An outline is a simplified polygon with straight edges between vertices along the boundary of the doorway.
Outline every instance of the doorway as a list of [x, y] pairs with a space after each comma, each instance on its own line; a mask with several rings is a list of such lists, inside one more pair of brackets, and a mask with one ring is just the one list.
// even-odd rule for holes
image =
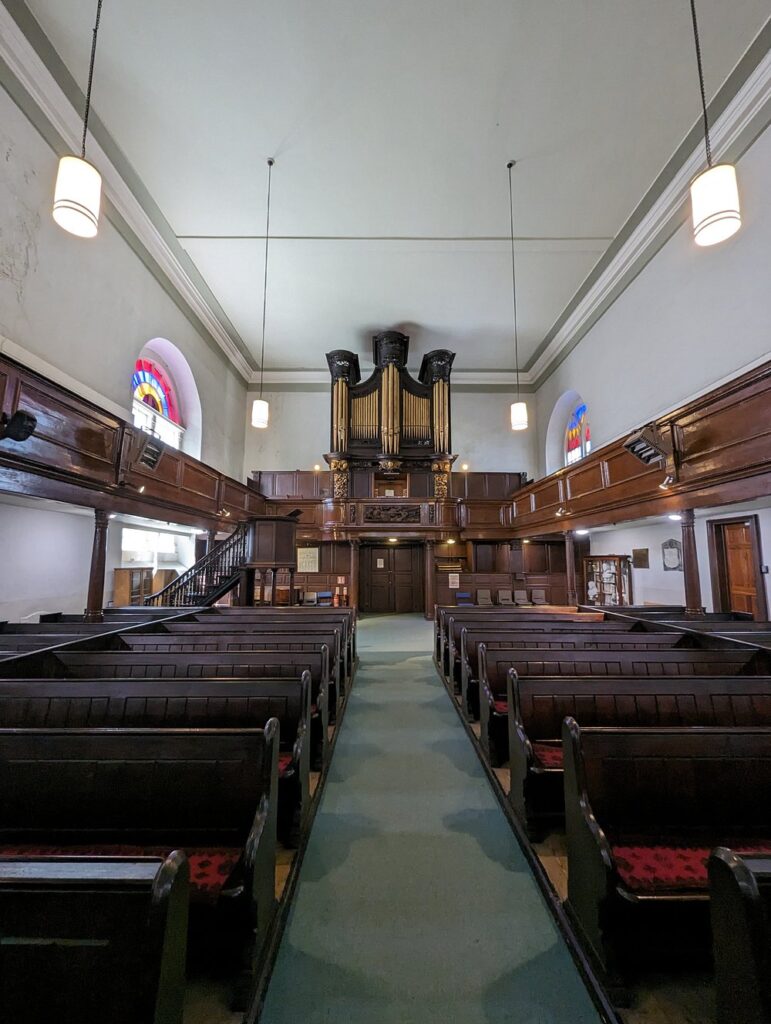
[[736, 519], [712, 520], [707, 522], [710, 565], [713, 595], [713, 607], [716, 612], [740, 612], [752, 615], [755, 620], [767, 621], [767, 605], [765, 585], [761, 570], [762, 558], [758, 517], [752, 515]]
[[424, 612], [423, 546], [418, 544], [387, 544], [362, 545], [360, 561], [359, 600], [361, 612], [393, 613]]

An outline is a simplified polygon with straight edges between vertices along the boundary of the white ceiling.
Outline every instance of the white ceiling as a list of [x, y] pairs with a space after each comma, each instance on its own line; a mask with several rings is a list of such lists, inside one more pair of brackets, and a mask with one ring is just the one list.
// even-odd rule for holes
[[[251, 0], [104, 1], [93, 107], [146, 186], [250, 350], [259, 359], [267, 156], [275, 155], [266, 368], [322, 368], [324, 351], [341, 346], [369, 355], [372, 331], [406, 324], [413, 338], [412, 363], [437, 344], [457, 350], [457, 370], [513, 368], [506, 161], [514, 159], [521, 364], [525, 363], [700, 114], [688, 0], [388, 0]], [[708, 96], [716, 91], [768, 17], [768, 0], [698, 0]], [[28, 5], [76, 80], [84, 87], [95, 0], [28, 0]]]

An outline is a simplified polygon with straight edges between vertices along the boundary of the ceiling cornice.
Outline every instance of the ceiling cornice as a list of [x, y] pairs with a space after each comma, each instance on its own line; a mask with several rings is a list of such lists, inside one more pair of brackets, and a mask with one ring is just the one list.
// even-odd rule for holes
[[[527, 366], [531, 380], [539, 388], [688, 217], [689, 186], [692, 180], [704, 167], [703, 129], [700, 120], [692, 129], [551, 329]], [[709, 105], [711, 117], [710, 133], [715, 161], [722, 159], [736, 161], [768, 125], [771, 118], [771, 23], [770, 19]]]
[[[329, 370], [296, 369], [264, 370], [264, 385], [275, 388], [284, 385], [330, 385]], [[451, 380], [453, 385], [469, 385], [499, 387], [516, 387], [517, 379], [514, 370], [498, 371], [474, 370], [463, 371], [453, 371]], [[532, 376], [524, 371], [520, 371], [519, 382], [523, 390], [532, 390]], [[260, 371], [256, 371], [251, 374], [250, 385], [260, 385]], [[410, 371], [417, 378], [417, 367]]]
[[[126, 227], [135, 237], [187, 307], [246, 382], [251, 376], [255, 365], [245, 356], [246, 348], [230, 324], [226, 326], [221, 311], [216, 310], [212, 298], [206, 296], [183, 262], [187, 257], [169, 229], [167, 239], [125, 181], [125, 170], [120, 170], [100, 142], [102, 132], [96, 127], [96, 134], [89, 134], [89, 156], [102, 174], [104, 195], [109, 205], [107, 215], [118, 231], [125, 235]], [[27, 94], [61, 143], [61, 152], [79, 152], [82, 129], [82, 118], [56, 79], [5, 5], [0, 3], [0, 57], [18, 84]], [[112, 218], [109, 207], [118, 215]], [[117, 150], [110, 138], [111, 149]]]

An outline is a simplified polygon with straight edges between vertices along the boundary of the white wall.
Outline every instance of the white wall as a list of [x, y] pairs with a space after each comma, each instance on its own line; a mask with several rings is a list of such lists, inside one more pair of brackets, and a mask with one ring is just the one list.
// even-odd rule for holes
[[[632, 569], [634, 604], [653, 603], [684, 604], [684, 573], [676, 571], [663, 571], [661, 544], [668, 539], [682, 540], [680, 523], [665, 521], [653, 523], [649, 521], [627, 524], [611, 529], [593, 530], [590, 536], [590, 549], [592, 554], [624, 554], [631, 556], [633, 548], [649, 548], [650, 569]], [[725, 506], [696, 511], [695, 525], [702, 603], [708, 612], [714, 610], [707, 536], [707, 522], [712, 519], [738, 517], [747, 514], [758, 515], [761, 538], [761, 555], [763, 564], [771, 564], [771, 509], [746, 504]], [[771, 575], [763, 574], [767, 601], [771, 609]]]
[[[294, 391], [266, 390], [264, 395], [270, 402], [270, 425], [266, 430], [251, 428], [251, 401], [259, 395], [250, 391], [246, 417], [245, 456], [244, 471], [247, 476], [254, 470], [275, 470], [312, 469], [315, 463], [323, 464], [323, 454], [329, 451], [330, 390]], [[452, 388], [452, 446], [458, 456], [457, 465], [467, 462], [472, 471], [527, 471], [532, 475], [537, 467], [534, 430], [513, 433], [510, 428], [511, 393], [473, 391]], [[533, 397], [528, 396], [530, 416], [534, 417]]]
[[243, 414], [245, 386], [220, 353], [203, 338], [103, 215], [98, 236], [91, 240], [78, 239], [57, 228], [50, 214], [58, 158], [9, 97], [0, 88], [0, 335], [88, 386], [126, 410], [130, 408], [130, 381], [135, 359], [146, 342], [157, 337], [169, 338], [183, 353], [195, 376], [203, 410], [203, 461], [239, 478], [243, 464]]
[[83, 612], [86, 602], [93, 536], [93, 516], [4, 504], [0, 504], [0, 620], [18, 621], [22, 618], [42, 612]]
[[681, 540], [681, 529], [679, 523], [668, 522], [660, 524], [632, 524], [626, 527], [609, 530], [593, 531], [590, 537], [590, 550], [592, 555], [631, 555], [634, 548], [649, 548], [649, 569], [632, 569], [632, 595], [634, 604], [683, 604], [685, 599], [684, 592], [684, 575], [682, 571], [665, 571], [663, 567], [661, 546], [663, 542], [669, 539]]
[[738, 169], [742, 201], [743, 227], [734, 237], [711, 249], [696, 248], [688, 223], [677, 232], [591, 330], [537, 392], [539, 473], [545, 472], [544, 453], [548, 421], [555, 403], [568, 388], [576, 389], [588, 404], [593, 443], [596, 447], [645, 422], [750, 363], [771, 354], [771, 292], [767, 274], [771, 259], [771, 205], [768, 201], [768, 182], [771, 177], [771, 130], [766, 130], [741, 160]]

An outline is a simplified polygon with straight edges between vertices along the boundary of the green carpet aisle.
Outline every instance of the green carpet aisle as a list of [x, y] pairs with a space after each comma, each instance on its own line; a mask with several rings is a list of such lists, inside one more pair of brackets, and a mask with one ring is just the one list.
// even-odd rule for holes
[[431, 662], [431, 625], [417, 616], [363, 618], [359, 635], [360, 667], [304, 861], [295, 900], [267, 995], [261, 1024], [314, 1024], [321, 1021], [355, 1024], [581, 1024], [599, 1019], [447, 695]]

